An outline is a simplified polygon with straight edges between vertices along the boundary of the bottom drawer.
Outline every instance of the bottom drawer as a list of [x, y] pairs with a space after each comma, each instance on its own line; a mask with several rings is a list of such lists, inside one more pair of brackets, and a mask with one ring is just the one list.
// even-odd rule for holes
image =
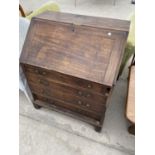
[[[66, 112], [72, 112], [83, 115], [84, 116], [86, 116], [94, 119], [100, 121], [100, 120], [102, 116], [102, 114], [96, 113], [91, 111], [87, 111], [75, 105], [62, 101], [59, 100], [54, 98], [53, 99], [44, 97], [36, 94], [33, 94], [35, 100], [39, 100], [47, 103], [59, 108], [59, 109], [61, 108], [66, 109]], [[104, 116], [105, 109], [103, 109], [103, 114]]]

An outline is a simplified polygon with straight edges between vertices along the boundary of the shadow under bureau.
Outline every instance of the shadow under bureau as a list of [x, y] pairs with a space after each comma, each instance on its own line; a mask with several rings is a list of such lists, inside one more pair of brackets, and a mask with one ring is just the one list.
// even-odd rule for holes
[[46, 107], [72, 116], [87, 122], [95, 126], [96, 131], [100, 131], [103, 123], [106, 109], [107, 100], [109, 99], [112, 89], [116, 82], [128, 34], [130, 22], [126, 21], [113, 19], [76, 15], [66, 13], [50, 12], [46, 12], [32, 19], [26, 38], [20, 59], [20, 63], [26, 78], [33, 97], [33, 106], [38, 109], [42, 107]]

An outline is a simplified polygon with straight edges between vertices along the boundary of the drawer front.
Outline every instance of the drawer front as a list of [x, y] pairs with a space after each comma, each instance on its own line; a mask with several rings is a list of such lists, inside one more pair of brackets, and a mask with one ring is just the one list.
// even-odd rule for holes
[[86, 110], [89, 111], [95, 112], [98, 113], [102, 113], [104, 108], [105, 108], [105, 105], [104, 104], [100, 104], [97, 102], [92, 102], [82, 99], [80, 98], [82, 97], [74, 96], [73, 95], [54, 88], [50, 88], [43, 86], [40, 85], [40, 86], [34, 84], [30, 82], [29, 84], [33, 93], [35, 93], [39, 95], [47, 97], [53, 99], [51, 98], [55, 98], [65, 102], [70, 103], [73, 105], [77, 105], [76, 106]]
[[[81, 114], [88, 117], [98, 120], [100, 120], [103, 114], [102, 112], [102, 114], [102, 115], [98, 113], [95, 113], [90, 111], [86, 111], [86, 110], [79, 107], [75, 105], [71, 104], [67, 102], [64, 102], [60, 100], [54, 98], [50, 98], [42, 96], [37, 94], [33, 94], [35, 98], [35, 100], [38, 100], [43, 101], [52, 105], [53, 107], [53, 105], [60, 108], [65, 108], [67, 112], [70, 111], [72, 111], [78, 114]], [[102, 111], [105, 112], [105, 108], [104, 110], [103, 108], [104, 111]]]
[[109, 92], [111, 88], [109, 86], [105, 86], [100, 84], [89, 81], [74, 77], [65, 75], [66, 74], [62, 74], [54, 71], [51, 71], [37, 67], [32, 66], [28, 65], [24, 65], [24, 69], [26, 72], [33, 73], [37, 75], [40, 75], [44, 77], [47, 77], [55, 82], [59, 82], [64, 84], [66, 85], [70, 85], [72, 87], [81, 88], [88, 89], [86, 90], [97, 94], [99, 94], [104, 95]]
[[92, 102], [90, 101], [94, 101], [97, 102], [101, 104], [105, 104], [105, 103], [107, 96], [103, 96], [101, 95], [95, 94], [86, 90], [75, 88], [73, 88], [69, 86], [63, 84], [57, 83], [56, 83], [45, 77], [42, 77], [42, 76], [31, 73], [27, 73], [27, 77], [28, 81], [37, 85], [45, 86], [45, 88], [51, 88], [52, 90], [56, 90], [64, 92], [70, 94], [74, 96], [81, 97], [79, 98]]

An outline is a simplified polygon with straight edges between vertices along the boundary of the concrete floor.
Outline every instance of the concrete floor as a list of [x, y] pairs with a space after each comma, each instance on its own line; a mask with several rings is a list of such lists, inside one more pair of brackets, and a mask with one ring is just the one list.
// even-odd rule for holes
[[49, 154], [53, 155], [58, 154], [65, 154], [92, 155], [99, 155], [103, 154], [108, 155], [134, 154], [134, 136], [129, 134], [127, 130], [128, 125], [126, 120], [124, 116], [125, 104], [127, 84], [127, 81], [121, 78], [117, 83], [117, 84], [113, 92], [112, 97], [109, 101], [109, 105], [107, 109], [104, 123], [103, 128], [101, 133], [95, 132], [93, 127], [88, 124], [83, 122], [56, 112], [43, 108], [39, 110], [34, 109], [32, 105], [26, 98], [24, 94], [20, 91], [20, 101], [19, 99], [20, 107], [20, 155], [40, 155]]
[[[43, 108], [39, 110], [34, 109], [31, 103], [26, 99], [25, 95], [21, 91], [19, 96], [20, 110], [20, 155], [125, 155], [134, 154], [135, 144], [135, 137], [129, 134], [127, 130], [128, 123], [127, 122], [124, 115], [127, 85], [127, 79], [126, 81], [128, 70], [126, 68], [122, 76], [117, 83], [112, 95], [112, 97], [109, 102], [102, 131], [101, 133], [97, 133], [91, 125], [47, 109]], [[65, 12], [69, 12], [88, 15], [110, 17], [114, 18], [127, 19], [133, 14], [134, 10], [134, 5], [130, 5], [130, 1], [126, 0], [116, 0], [116, 5], [114, 6], [112, 1], [106, 0], [102, 1], [100, 0], [96, 1], [92, 0], [80, 0], [82, 1], [77, 0], [77, 4], [76, 9], [74, 5], [74, 1], [70, 0], [56, 0], [61, 7], [61, 11]], [[33, 1], [19, 0], [24, 6], [29, 11], [34, 9], [48, 0], [31, 0]]]

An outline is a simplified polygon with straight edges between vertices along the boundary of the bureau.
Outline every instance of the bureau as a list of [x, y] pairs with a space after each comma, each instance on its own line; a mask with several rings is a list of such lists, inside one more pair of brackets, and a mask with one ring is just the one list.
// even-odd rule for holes
[[44, 107], [60, 112], [64, 113], [73, 117], [80, 119], [93, 125], [96, 131], [101, 131], [104, 119], [106, 109], [107, 101], [110, 97], [113, 88], [116, 82], [128, 34], [130, 22], [126, 21], [113, 19], [76, 15], [66, 13], [46, 12], [32, 19], [25, 41], [20, 59], [20, 63], [26, 78], [33, 97], [33, 106], [37, 109]]

